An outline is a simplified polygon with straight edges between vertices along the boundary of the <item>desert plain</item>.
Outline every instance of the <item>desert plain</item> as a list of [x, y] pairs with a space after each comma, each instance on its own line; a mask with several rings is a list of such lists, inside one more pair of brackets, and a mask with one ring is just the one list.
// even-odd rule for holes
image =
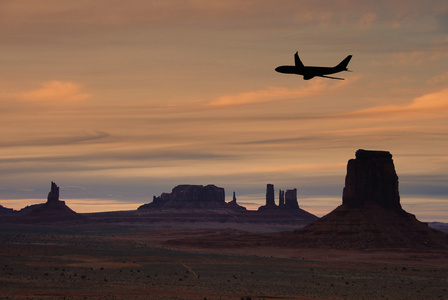
[[[288, 227], [238, 223], [174, 223], [168, 221], [164, 223], [142, 224], [112, 224], [100, 223], [44, 225], [28, 224], [2, 224], [0, 235], [0, 299], [448, 299], [448, 252], [444, 250], [412, 251], [408, 249], [387, 249], [349, 250], [285, 247], [280, 244], [267, 246], [258, 245], [256, 236], [266, 232], [272, 233], [292, 230]], [[247, 236], [251, 242], [239, 247], [237, 243], [226, 243], [226, 248], [199, 243], [207, 238], [230, 241], [235, 237], [241, 238]], [[186, 239], [193, 242], [187, 244], [175, 243]]]

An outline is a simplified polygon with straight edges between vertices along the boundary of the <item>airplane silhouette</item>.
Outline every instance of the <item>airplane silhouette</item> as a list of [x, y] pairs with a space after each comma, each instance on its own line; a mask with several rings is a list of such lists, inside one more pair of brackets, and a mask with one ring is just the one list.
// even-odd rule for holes
[[325, 75], [337, 73], [343, 71], [348, 71], [347, 66], [352, 56], [353, 55], [348, 55], [344, 60], [334, 67], [324, 67], [304, 66], [299, 57], [297, 51], [294, 55], [295, 62], [295, 66], [279, 66], [274, 70], [280, 73], [291, 74], [303, 75], [303, 80], [308, 80], [316, 76], [333, 79], [345, 80], [342, 78], [327, 76]]

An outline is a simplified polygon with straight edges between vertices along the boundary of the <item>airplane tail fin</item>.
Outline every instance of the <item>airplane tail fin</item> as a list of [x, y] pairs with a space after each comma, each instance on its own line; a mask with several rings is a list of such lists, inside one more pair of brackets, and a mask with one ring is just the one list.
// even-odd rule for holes
[[305, 68], [304, 67], [304, 66], [300, 59], [298, 55], [298, 53], [297, 51], [294, 55], [295, 63], [295, 67], [299, 69]]
[[345, 59], [336, 66], [335, 69], [341, 71], [348, 71], [347, 66], [350, 61], [350, 60], [352, 57], [352, 55], [348, 55]]

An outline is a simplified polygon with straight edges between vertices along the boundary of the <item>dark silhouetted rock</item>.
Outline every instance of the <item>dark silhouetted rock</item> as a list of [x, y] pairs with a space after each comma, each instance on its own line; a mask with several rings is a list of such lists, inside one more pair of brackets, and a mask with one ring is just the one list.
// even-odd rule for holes
[[[164, 193], [159, 197], [153, 197], [153, 202], [140, 206], [138, 210], [151, 208], [162, 209], [178, 209], [189, 208], [193, 209], [198, 208], [227, 208], [231, 207], [225, 202], [225, 193], [224, 189], [213, 185], [201, 186], [203, 185], [180, 185], [173, 188], [172, 193]], [[236, 201], [231, 206], [236, 207]]]
[[231, 200], [228, 204], [227, 202], [227, 207], [232, 209], [237, 210], [246, 211], [246, 208], [237, 204], [237, 201], [235, 192], [233, 192], [233, 196], [232, 201]]
[[398, 179], [392, 159], [392, 155], [388, 152], [382, 151], [375, 151], [357, 150], [355, 159], [349, 160], [347, 169], [346, 184], [343, 193], [343, 204], [324, 217], [297, 231], [295, 243], [302, 246], [353, 249], [391, 248], [424, 249], [448, 248], [448, 235], [429, 227], [424, 223], [418, 221], [414, 215], [408, 213], [401, 208], [398, 187]]
[[283, 190], [279, 190], [279, 206], [280, 208], [284, 207], [285, 203], [285, 194]]
[[295, 188], [291, 190], [287, 190], [285, 194], [285, 203], [284, 208], [293, 209], [298, 209], [299, 207], [297, 199], [297, 189]]
[[287, 191], [279, 190], [279, 206], [275, 206], [274, 195], [274, 187], [272, 184], [268, 184], [266, 194], [266, 205], [259, 207], [257, 211], [275, 210], [279, 210], [277, 209], [284, 210], [299, 209], [297, 197], [297, 189], [295, 188]]
[[275, 198], [274, 185], [272, 184], [267, 184], [266, 193], [266, 207], [274, 207], [276, 206], [275, 202]]
[[269, 210], [276, 209], [278, 208], [276, 204], [275, 203], [275, 196], [274, 185], [272, 184], [267, 184], [266, 191], [266, 203], [265, 205], [258, 208], [258, 211]]
[[1, 205], [0, 206], [0, 215], [12, 215], [16, 213], [17, 212], [13, 209], [4, 207]]
[[59, 199], [59, 188], [52, 180], [51, 185], [51, 189], [49, 193], [48, 192], [47, 203], [58, 203]]
[[75, 212], [68, 207], [65, 203], [65, 201], [59, 201], [59, 187], [53, 182], [51, 182], [51, 189], [48, 195], [46, 203], [42, 204], [33, 205], [22, 210], [22, 215], [16, 221], [27, 223], [43, 223], [66, 222], [73, 222], [86, 221], [87, 218]]
[[360, 149], [356, 153], [356, 159], [349, 160], [347, 167], [347, 173], [345, 183], [345, 187], [343, 191], [343, 205], [350, 207], [363, 207], [368, 202], [373, 202], [384, 208], [401, 210], [398, 182], [398, 176], [397, 176], [391, 154], [385, 151], [369, 151]]

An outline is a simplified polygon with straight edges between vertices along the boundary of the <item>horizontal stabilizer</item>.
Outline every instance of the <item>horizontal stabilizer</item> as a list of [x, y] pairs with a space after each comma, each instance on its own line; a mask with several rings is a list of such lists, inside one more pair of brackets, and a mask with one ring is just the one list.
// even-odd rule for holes
[[326, 78], [334, 79], [341, 80], [346, 80], [343, 78], [334, 77], [323, 75], [315, 75], [318, 76]]

